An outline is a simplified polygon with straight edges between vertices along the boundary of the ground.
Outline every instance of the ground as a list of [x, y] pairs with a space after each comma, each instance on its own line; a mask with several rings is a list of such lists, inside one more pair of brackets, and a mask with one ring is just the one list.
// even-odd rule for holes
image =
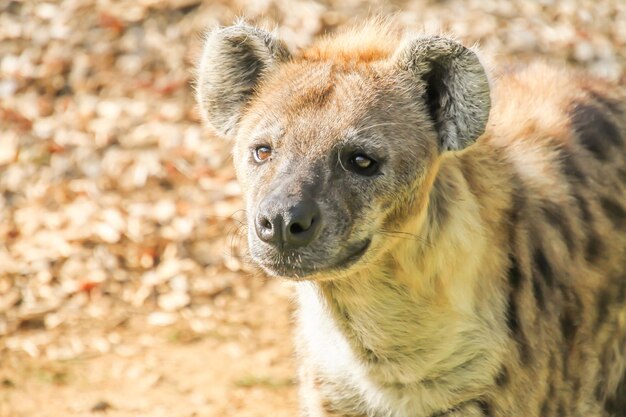
[[228, 141], [201, 127], [193, 98], [193, 69], [205, 29], [232, 22], [240, 16], [269, 28], [275, 28], [293, 51], [316, 38], [376, 14], [393, 15], [398, 23], [422, 31], [453, 34], [467, 44], [479, 43], [490, 65], [496, 61], [540, 59], [581, 68], [610, 79], [626, 82], [626, 3], [620, 0], [577, 1], [421, 0], [396, 1], [224, 0], [114, 0], [12, 1], [0, 1], [0, 417], [89, 416], [295, 416], [297, 406], [290, 284], [261, 276], [250, 263], [245, 250], [245, 216], [230, 157]]
[[274, 282], [257, 288], [249, 298], [244, 314], [239, 314], [239, 319], [229, 320], [213, 332], [201, 335], [182, 323], [155, 330], [133, 320], [121, 325], [115, 323], [87, 322], [91, 333], [113, 335], [117, 346], [107, 353], [84, 354], [64, 361], [51, 361], [45, 358], [20, 357], [14, 354], [3, 357], [0, 375], [0, 417], [27, 416], [50, 417], [74, 415], [87, 417], [104, 410], [110, 416], [203, 416], [282, 417], [293, 416], [297, 407], [289, 320], [290, 314], [285, 295], [285, 288]]

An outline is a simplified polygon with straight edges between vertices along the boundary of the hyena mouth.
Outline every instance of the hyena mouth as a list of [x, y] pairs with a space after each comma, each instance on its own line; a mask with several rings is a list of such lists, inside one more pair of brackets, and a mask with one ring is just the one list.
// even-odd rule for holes
[[359, 246], [357, 250], [353, 252], [341, 261], [334, 266], [335, 269], [343, 269], [347, 268], [351, 266], [359, 260], [368, 250], [371, 243], [371, 239], [367, 239]]
[[368, 239], [358, 244], [351, 246], [347, 256], [341, 258], [340, 260], [329, 265], [312, 263], [301, 262], [299, 255], [290, 255], [284, 254], [277, 258], [275, 262], [267, 262], [257, 261], [263, 270], [265, 270], [270, 275], [299, 280], [304, 279], [312, 275], [320, 273], [326, 273], [339, 272], [348, 268], [355, 264], [366, 253], [370, 246], [372, 240]]

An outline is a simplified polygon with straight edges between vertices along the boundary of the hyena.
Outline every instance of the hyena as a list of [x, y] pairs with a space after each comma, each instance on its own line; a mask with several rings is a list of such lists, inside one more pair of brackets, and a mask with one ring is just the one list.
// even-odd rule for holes
[[623, 87], [580, 74], [539, 64], [486, 71], [476, 51], [446, 37], [407, 35], [376, 22], [324, 39], [294, 54], [273, 34], [241, 23], [209, 32], [198, 70], [197, 98], [204, 121], [234, 140], [233, 159], [246, 202], [250, 256], [267, 274], [295, 280], [297, 307], [296, 345], [300, 358], [301, 416], [388, 417], [567, 417], [626, 416], [626, 110]]

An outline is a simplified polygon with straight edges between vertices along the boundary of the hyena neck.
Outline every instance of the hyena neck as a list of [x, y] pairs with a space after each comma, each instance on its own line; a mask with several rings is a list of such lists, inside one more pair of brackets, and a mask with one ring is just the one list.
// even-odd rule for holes
[[486, 242], [499, 234], [504, 222], [492, 220], [502, 217], [501, 211], [506, 210], [509, 201], [507, 188], [482, 187], [483, 182], [492, 182], [489, 165], [477, 150], [474, 154], [467, 152], [443, 160], [432, 190], [426, 220], [420, 230], [410, 231], [417, 239], [398, 239], [393, 249], [383, 258], [354, 276], [308, 285], [300, 294], [301, 310], [305, 316], [312, 300], [303, 297], [316, 298], [314, 310], [322, 317], [314, 320], [329, 320], [347, 342], [355, 356], [373, 369], [384, 362], [386, 371], [380, 370], [379, 376], [387, 382], [406, 382], [436, 378], [460, 367], [479, 384], [481, 376], [474, 369], [494, 361], [499, 354], [492, 341], [481, 345], [492, 333], [494, 339], [499, 338], [493, 316], [478, 307], [487, 299], [492, 299], [491, 308], [503, 303], [503, 296], [494, 292], [493, 280], [497, 278], [507, 256], [504, 241], [501, 254]]

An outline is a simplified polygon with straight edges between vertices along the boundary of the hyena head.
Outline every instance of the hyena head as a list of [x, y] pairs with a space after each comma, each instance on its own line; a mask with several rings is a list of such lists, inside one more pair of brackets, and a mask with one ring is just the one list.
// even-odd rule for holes
[[269, 274], [299, 279], [318, 279], [342, 276], [372, 264], [390, 249], [389, 231], [397, 231], [420, 218], [425, 209], [440, 155], [447, 150], [459, 150], [471, 144], [484, 130], [490, 107], [488, 79], [475, 53], [456, 42], [440, 37], [418, 37], [402, 40], [383, 26], [372, 25], [321, 43], [296, 55], [291, 55], [282, 42], [271, 33], [242, 24], [212, 31], [207, 38], [198, 72], [197, 98], [203, 118], [224, 135], [233, 138], [236, 170], [246, 200], [249, 248], [253, 259]]

